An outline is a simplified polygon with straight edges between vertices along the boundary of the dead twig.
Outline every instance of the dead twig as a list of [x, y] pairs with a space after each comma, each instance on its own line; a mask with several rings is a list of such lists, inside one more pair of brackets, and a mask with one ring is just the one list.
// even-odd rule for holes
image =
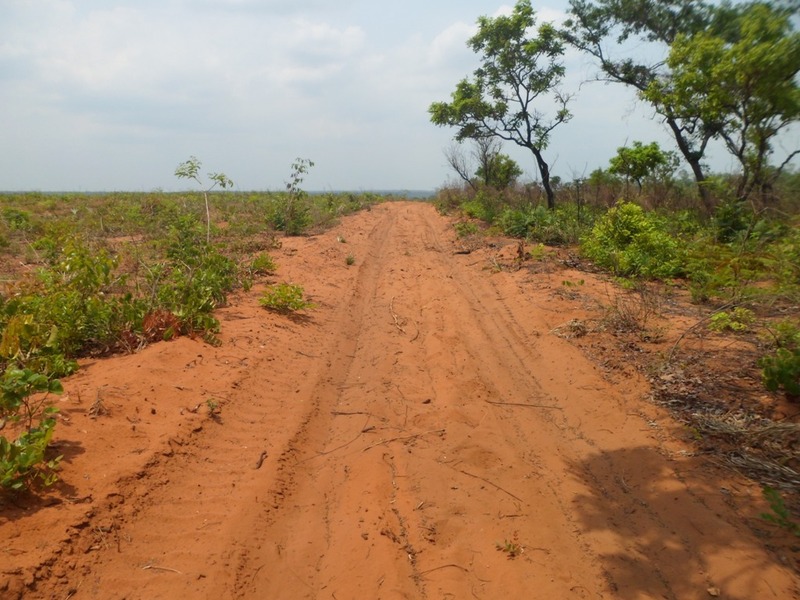
[[268, 452], [265, 450], [261, 452], [261, 453], [255, 464], [254, 469], [256, 470], [260, 469], [268, 455]]
[[702, 324], [708, 321], [710, 321], [713, 316], [728, 309], [741, 301], [732, 301], [718, 308], [718, 309], [702, 318], [688, 328], [679, 336], [669, 353], [665, 362], [665, 365], [669, 365], [677, 348], [680, 343], [689, 333], [693, 331]]
[[365, 448], [361, 451], [366, 451], [377, 446], [389, 443], [395, 441], [408, 440], [418, 438], [430, 434], [440, 434], [440, 435], [445, 433], [445, 429], [439, 429], [411, 435], [407, 436], [402, 436], [380, 441]]
[[394, 297], [391, 298], [390, 305], [390, 311], [394, 320], [394, 324], [397, 329], [401, 332], [405, 334], [406, 332], [401, 325], [400, 321], [398, 316], [393, 309]]
[[148, 570], [148, 569], [164, 571], [172, 572], [178, 574], [183, 574], [183, 573], [175, 569], [153, 565], [148, 564], [142, 567], [142, 570]]
[[420, 572], [419, 575], [422, 576], [435, 571], [447, 568], [456, 568], [468, 574], [469, 570], [465, 568], [453, 563], [449, 564], [446, 564]]
[[500, 491], [503, 492], [521, 503], [525, 503], [522, 499], [517, 496], [485, 478], [478, 476], [463, 470], [459, 469], [459, 473], [460, 472], [466, 475], [482, 481], [490, 485]]
[[563, 410], [563, 407], [552, 405], [530, 404], [524, 403], [502, 402], [498, 402], [486, 400], [486, 402], [493, 405], [502, 406], [511, 406], [520, 407], [539, 408], [552, 409]]

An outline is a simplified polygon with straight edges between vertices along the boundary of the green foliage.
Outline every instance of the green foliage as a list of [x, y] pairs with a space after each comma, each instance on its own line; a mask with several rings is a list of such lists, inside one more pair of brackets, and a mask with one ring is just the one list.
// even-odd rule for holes
[[453, 224], [457, 237], [462, 238], [477, 234], [480, 232], [480, 229], [476, 223], [468, 221], [461, 221]]
[[494, 153], [487, 157], [486, 163], [477, 169], [475, 175], [482, 180], [485, 185], [499, 189], [504, 189], [510, 186], [524, 173], [516, 162], [507, 155], [499, 153]]
[[790, 14], [779, 7], [760, 2], [753, 2], [734, 9], [724, 8], [718, 15], [724, 28], [678, 34], [672, 43], [667, 63], [672, 73], [670, 79], [654, 79], [644, 92], [644, 97], [651, 102], [669, 107], [674, 113], [694, 115], [708, 135], [721, 139], [728, 150], [741, 163], [742, 175], [737, 192], [738, 199], [746, 199], [754, 188], [766, 190], [774, 174], [768, 167], [775, 137], [800, 118], [800, 90], [796, 76], [800, 59], [800, 33], [795, 32]]
[[183, 163], [179, 164], [175, 171], [175, 176], [179, 178], [193, 180], [203, 187], [203, 195], [205, 203], [207, 228], [206, 231], [206, 242], [210, 244], [211, 226], [211, 220], [208, 194], [217, 186], [223, 189], [233, 186], [233, 181], [228, 178], [224, 173], [210, 173], [209, 176], [211, 183], [209, 187], [205, 188], [199, 176], [201, 163], [196, 157], [192, 156]]
[[462, 202], [461, 209], [466, 216], [480, 220], [490, 224], [494, 222], [502, 208], [503, 203], [502, 198], [498, 193], [488, 189], [482, 189], [476, 193], [472, 199]]
[[[433, 102], [428, 109], [434, 125], [457, 128], [457, 141], [495, 137], [514, 142], [532, 153], [542, 176], [542, 183], [547, 193], [549, 206], [555, 206], [549, 179], [549, 167], [541, 153], [547, 148], [552, 130], [572, 117], [567, 108], [569, 98], [556, 91], [564, 75], [564, 68], [560, 60], [564, 52], [561, 36], [551, 24], [544, 23], [534, 30], [536, 24], [535, 13], [529, 0], [518, 0], [510, 16], [479, 17], [478, 32], [467, 42], [472, 50], [480, 55], [481, 65], [473, 74], [472, 80], [466, 78], [459, 82], [451, 96], [451, 102]], [[551, 96], [548, 103], [558, 105], [555, 113], [549, 120], [542, 110], [535, 107], [547, 95]]]
[[581, 240], [581, 249], [584, 254], [599, 265], [610, 270], [616, 275], [652, 278], [666, 278], [680, 275], [683, 269], [683, 255], [678, 241], [667, 232], [664, 222], [651, 213], [645, 213], [642, 208], [635, 204], [627, 202], [620, 202], [597, 221], [589, 234]]
[[731, 312], [723, 311], [713, 314], [709, 324], [709, 329], [716, 332], [722, 332], [729, 331], [740, 332], [747, 331], [754, 321], [755, 317], [753, 311], [743, 307], [735, 307]]
[[286, 184], [286, 193], [278, 196], [274, 200], [267, 215], [268, 222], [278, 231], [282, 231], [288, 235], [294, 236], [302, 234], [312, 223], [311, 206], [308, 195], [301, 187], [308, 172], [315, 164], [309, 159], [297, 158], [291, 165], [290, 179]]
[[257, 275], [273, 274], [277, 269], [277, 265], [271, 255], [267, 253], [260, 253], [254, 257], [250, 263], [249, 269], [252, 274]]
[[354, 255], [350, 254], [348, 254], [345, 260], [345, 262], [347, 266], [351, 266], [355, 264], [356, 260]]
[[29, 212], [12, 206], [7, 206], [2, 209], [2, 218], [11, 231], [29, 231], [33, 229], [34, 223], [32, 216]]
[[787, 393], [794, 396], [800, 396], [800, 320], [794, 319], [787, 319], [776, 324], [770, 329], [773, 352], [761, 358], [758, 363], [762, 370], [762, 376], [765, 387], [771, 391], [776, 391], [781, 388]]
[[47, 447], [52, 437], [57, 409], [45, 406], [48, 393], [61, 393], [63, 389], [59, 381], [52, 379], [28, 369], [9, 367], [3, 374], [0, 380], [0, 422], [23, 423], [21, 432], [16, 439], [12, 441], [0, 435], [0, 489], [19, 491], [26, 489], [37, 479], [46, 487], [57, 481], [56, 472], [61, 456], [47, 460], [46, 455]]
[[770, 505], [771, 512], [760, 514], [761, 518], [797, 536], [800, 536], [800, 524], [793, 519], [782, 497], [778, 491], [766, 485], [762, 490], [763, 495]]
[[663, 151], [655, 141], [645, 146], [642, 142], [634, 141], [631, 147], [621, 147], [617, 149], [617, 155], [611, 158], [608, 173], [619, 175], [636, 182], [640, 193], [644, 182], [648, 177], [660, 180], [668, 179], [677, 167], [678, 160], [674, 153]]
[[[567, 42], [595, 59], [602, 73], [601, 78], [631, 87], [641, 95], [655, 82], [669, 82], [672, 75], [664, 57], [641, 51], [644, 44], [653, 43], [655, 52], [668, 50], [678, 33], [689, 35], [709, 29], [713, 20], [713, 13], [709, 4], [695, 0], [672, 0], [665, 2], [658, 0], [569, 0], [569, 15], [562, 33]], [[680, 151], [692, 169], [706, 209], [710, 209], [710, 200], [701, 185], [705, 175], [702, 162], [706, 147], [712, 135], [702, 124], [694, 113], [687, 114], [676, 110], [671, 104], [651, 98], [646, 98], [673, 133]], [[621, 48], [628, 48], [632, 51], [626, 56]]]
[[262, 296], [259, 302], [263, 306], [269, 310], [283, 314], [290, 314], [302, 310], [306, 310], [314, 308], [314, 304], [307, 301], [304, 297], [304, 291], [301, 286], [287, 283], [281, 283], [269, 287]]
[[785, 348], [779, 348], [772, 354], [761, 358], [758, 363], [762, 369], [764, 385], [769, 391], [776, 391], [781, 388], [788, 394], [792, 396], [800, 396], [800, 348], [789, 349]]

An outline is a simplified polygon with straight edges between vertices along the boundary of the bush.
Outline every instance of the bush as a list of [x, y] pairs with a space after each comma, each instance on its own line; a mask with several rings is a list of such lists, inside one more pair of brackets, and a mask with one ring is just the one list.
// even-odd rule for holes
[[683, 271], [683, 256], [677, 240], [667, 233], [665, 224], [651, 214], [645, 213], [641, 207], [629, 202], [619, 202], [596, 222], [590, 233], [581, 240], [581, 249], [584, 254], [600, 266], [611, 270], [615, 275], [651, 278], [666, 278], [680, 275]]
[[61, 393], [63, 389], [59, 381], [34, 372], [33, 370], [9, 367], [0, 379], [0, 421], [14, 423], [22, 422], [22, 431], [14, 442], [0, 435], [0, 489], [19, 491], [26, 489], [37, 479], [47, 487], [57, 480], [56, 472], [61, 456], [48, 460], [46, 456], [47, 448], [52, 437], [57, 409], [45, 406], [47, 393]]
[[762, 377], [766, 388], [771, 391], [776, 391], [781, 388], [788, 394], [794, 396], [800, 396], [800, 321], [788, 319], [777, 324], [772, 332], [773, 338], [772, 342], [775, 349], [772, 353], [763, 357], [757, 362], [762, 369]]
[[269, 310], [283, 314], [289, 314], [301, 310], [305, 310], [314, 308], [313, 304], [305, 300], [304, 295], [304, 291], [302, 286], [285, 283], [281, 283], [270, 287], [264, 293], [260, 300], [260, 304]]

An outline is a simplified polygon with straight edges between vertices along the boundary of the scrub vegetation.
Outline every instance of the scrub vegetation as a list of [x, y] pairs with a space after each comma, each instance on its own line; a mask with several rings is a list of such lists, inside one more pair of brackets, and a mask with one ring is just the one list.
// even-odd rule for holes
[[[285, 193], [219, 191], [232, 185], [224, 174], [211, 174], [209, 187], [201, 184], [203, 202], [197, 203], [197, 193], [7, 194], [0, 196], [0, 412], [0, 487], [20, 492], [36, 482], [46, 485], [54, 483], [59, 460], [47, 447], [57, 420], [47, 396], [60, 392], [59, 378], [75, 373], [80, 358], [135, 351], [152, 342], [184, 335], [199, 337], [214, 345], [219, 326], [213, 310], [226, 304], [229, 293], [237, 289], [250, 289], [254, 282], [270, 278], [280, 269], [271, 253], [280, 248], [282, 235], [304, 235], [333, 226], [339, 217], [367, 207], [383, 199], [371, 194], [335, 194], [309, 195], [300, 188], [302, 176], [313, 163], [298, 158]], [[177, 167], [176, 176], [200, 182], [200, 161], [194, 157]]]

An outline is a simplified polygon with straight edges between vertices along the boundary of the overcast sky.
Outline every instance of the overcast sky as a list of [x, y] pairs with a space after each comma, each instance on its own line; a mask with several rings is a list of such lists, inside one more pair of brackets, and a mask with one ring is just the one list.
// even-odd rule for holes
[[[433, 101], [448, 100], [457, 82], [477, 68], [478, 58], [465, 46], [479, 16], [509, 12], [513, 3], [488, 0], [245, 0], [0, 0], [0, 190], [72, 191], [186, 189], [188, 184], [173, 177], [175, 167], [193, 154], [202, 161], [204, 171], [224, 171], [241, 190], [281, 190], [296, 156], [316, 162], [304, 185], [308, 190], [435, 189], [452, 177], [442, 151], [450, 144], [454, 130], [432, 126], [427, 110]], [[545, 155], [554, 173], [568, 180], [607, 165], [616, 148], [632, 141], [657, 141], [670, 150], [674, 146], [649, 109], [637, 102], [633, 93], [620, 85], [579, 84], [597, 73], [588, 61], [570, 51], [564, 59], [569, 73], [563, 88], [576, 96], [573, 121], [558, 128]], [[533, 2], [541, 22], [562, 19], [567, 0]], [[538, 178], [531, 154], [506, 146], [530, 179]], [[715, 169], [729, 169], [733, 164], [721, 151], [710, 162]]]

